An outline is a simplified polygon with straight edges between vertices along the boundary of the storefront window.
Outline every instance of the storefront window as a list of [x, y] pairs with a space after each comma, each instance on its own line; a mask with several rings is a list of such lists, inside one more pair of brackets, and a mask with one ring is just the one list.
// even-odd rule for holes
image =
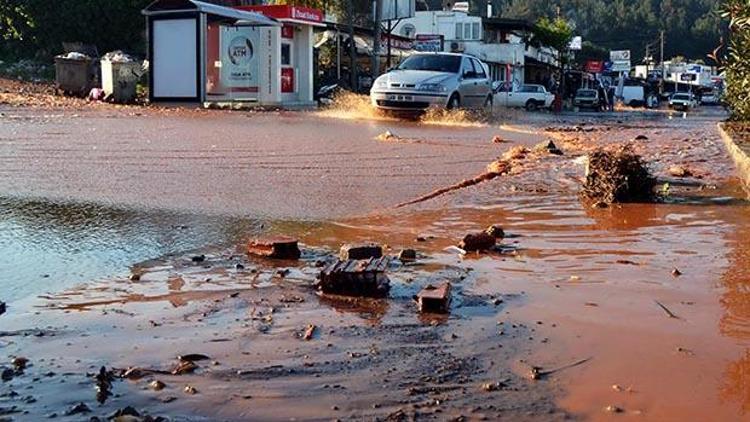
[[478, 22], [472, 24], [472, 39], [476, 40], [480, 39], [480, 33], [479, 35], [480, 29], [480, 27]]
[[464, 26], [464, 39], [469, 40], [473, 39], [472, 38], [471, 33], [471, 24], [469, 23], [465, 23]]
[[282, 43], [281, 46], [281, 65], [286, 66], [290, 66], [292, 65], [292, 61], [291, 46], [289, 43]]
[[463, 39], [463, 24], [461, 23], [456, 23], [455, 36], [456, 39], [459, 40]]

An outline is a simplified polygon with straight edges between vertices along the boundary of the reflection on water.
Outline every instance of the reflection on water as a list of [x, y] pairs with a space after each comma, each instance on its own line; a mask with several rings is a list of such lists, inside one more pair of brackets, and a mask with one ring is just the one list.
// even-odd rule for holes
[[210, 217], [175, 212], [135, 210], [88, 204], [57, 203], [9, 198], [0, 198], [0, 276], [2, 301], [10, 301], [49, 291], [58, 291], [73, 284], [126, 273], [134, 263], [171, 253], [212, 245], [230, 244], [259, 231], [261, 225], [255, 220], [214, 216]]
[[[729, 264], [721, 280], [724, 290], [721, 300], [724, 311], [720, 321], [720, 329], [723, 335], [734, 338], [744, 343], [747, 348], [750, 336], [750, 213], [745, 213], [738, 216], [735, 228], [730, 239], [730, 250], [728, 254]], [[743, 415], [747, 414], [750, 409], [750, 349], [746, 349], [743, 355], [728, 365], [725, 371], [721, 394], [722, 399], [739, 403]]]
[[746, 350], [743, 356], [736, 361], [729, 364], [724, 375], [724, 381], [721, 392], [721, 397], [726, 401], [731, 401], [739, 403], [742, 415], [746, 415], [750, 409], [750, 350]]

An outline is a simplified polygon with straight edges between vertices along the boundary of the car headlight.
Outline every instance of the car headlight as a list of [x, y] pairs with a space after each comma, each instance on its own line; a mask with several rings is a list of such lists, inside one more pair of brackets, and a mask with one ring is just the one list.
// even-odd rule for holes
[[447, 91], [447, 89], [444, 85], [436, 83], [426, 83], [418, 86], [417, 89], [420, 91], [439, 92], [443, 92]]
[[385, 79], [377, 79], [375, 83], [375, 87], [378, 88], [387, 88], [388, 83], [387, 82]]

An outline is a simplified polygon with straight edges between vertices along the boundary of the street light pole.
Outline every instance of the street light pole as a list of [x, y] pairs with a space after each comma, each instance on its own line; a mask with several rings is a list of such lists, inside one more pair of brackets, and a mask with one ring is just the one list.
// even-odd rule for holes
[[380, 53], [382, 28], [381, 25], [383, 0], [374, 0], [373, 3], [374, 28], [373, 45], [372, 70], [372, 76], [373, 82], [380, 74]]

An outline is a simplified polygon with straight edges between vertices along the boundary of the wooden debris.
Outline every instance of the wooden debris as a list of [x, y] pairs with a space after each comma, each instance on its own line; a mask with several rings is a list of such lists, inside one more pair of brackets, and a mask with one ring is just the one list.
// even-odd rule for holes
[[655, 302], [670, 318], [679, 319], [679, 317], [675, 315], [672, 311], [667, 308], [667, 307], [657, 300], [655, 300]]

